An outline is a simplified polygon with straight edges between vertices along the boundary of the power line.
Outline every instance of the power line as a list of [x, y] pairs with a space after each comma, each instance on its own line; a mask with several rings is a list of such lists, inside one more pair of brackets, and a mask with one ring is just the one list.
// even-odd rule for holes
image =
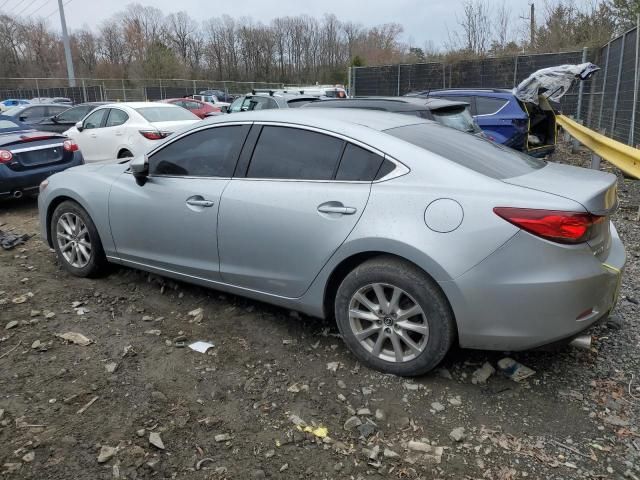
[[37, 0], [32, 0], [31, 2], [27, 4], [25, 8], [24, 8], [18, 13], [14, 15], [18, 17], [20, 16], [34, 4]]
[[43, 8], [49, 1], [50, 0], [44, 0], [44, 1], [29, 13], [28, 12], [25, 16], [29, 17], [33, 16]]
[[15, 10], [21, 6], [26, 0], [19, 0], [19, 3], [14, 6], [13, 9], [14, 10]]
[[12, 0], [5, 0], [2, 4], [1, 6], [0, 4], [0, 9], [3, 9], [7, 3], [8, 3]]

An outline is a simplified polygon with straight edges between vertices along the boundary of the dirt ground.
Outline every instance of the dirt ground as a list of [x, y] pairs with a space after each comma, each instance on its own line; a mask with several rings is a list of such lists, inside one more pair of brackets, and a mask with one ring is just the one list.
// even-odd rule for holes
[[[35, 199], [0, 203], [0, 229], [36, 235], [24, 245], [0, 253], [0, 477], [27, 479], [115, 479], [156, 478], [203, 479], [521, 479], [640, 478], [640, 289], [640, 224], [634, 219], [640, 202], [640, 182], [620, 179], [621, 207], [614, 221], [627, 247], [628, 261], [616, 314], [619, 319], [594, 328], [595, 342], [591, 351], [562, 347], [558, 350], [509, 354], [536, 373], [519, 384], [497, 372], [484, 383], [473, 383], [473, 373], [487, 361], [494, 366], [507, 353], [454, 350], [435, 373], [412, 380], [380, 374], [359, 365], [340, 340], [334, 325], [260, 303], [122, 268], [99, 280], [77, 279], [62, 271], [48, 247], [39, 239]], [[68, 332], [81, 333], [93, 342], [85, 346], [69, 343], [56, 335]], [[206, 355], [181, 346], [201, 339], [215, 345]], [[580, 164], [588, 161], [585, 154], [571, 156], [562, 148], [555, 158]]]

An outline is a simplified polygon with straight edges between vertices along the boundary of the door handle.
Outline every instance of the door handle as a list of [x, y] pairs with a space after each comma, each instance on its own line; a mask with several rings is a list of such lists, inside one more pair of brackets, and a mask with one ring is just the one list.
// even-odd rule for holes
[[353, 207], [340, 206], [334, 205], [320, 205], [317, 210], [322, 213], [334, 213], [346, 215], [351, 215], [356, 213], [357, 209]]
[[209, 200], [206, 200], [202, 199], [203, 200], [196, 199], [190, 199], [185, 202], [189, 205], [193, 206], [206, 207], [210, 207], [214, 206], [214, 202]]

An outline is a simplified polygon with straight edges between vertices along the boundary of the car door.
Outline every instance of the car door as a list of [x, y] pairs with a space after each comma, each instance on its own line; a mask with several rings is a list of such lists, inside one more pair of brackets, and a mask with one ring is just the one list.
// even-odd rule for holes
[[[254, 127], [249, 138], [253, 136], [256, 129], [261, 129], [255, 148], [247, 140], [239, 165], [239, 170], [225, 190], [220, 207], [218, 236], [221, 274], [223, 281], [237, 286], [287, 297], [299, 297], [305, 292], [319, 271], [354, 228], [367, 204], [372, 178], [364, 180], [336, 179], [336, 170], [345, 149], [345, 141], [341, 138], [307, 128], [266, 125]], [[246, 152], [251, 159], [245, 173], [243, 165]], [[378, 155], [376, 161], [383, 161]]]
[[105, 124], [100, 136], [101, 149], [108, 153], [110, 158], [116, 158], [118, 153], [122, 147], [124, 147], [127, 141], [125, 133], [126, 124], [129, 119], [129, 115], [124, 110], [117, 108], [110, 108]]
[[86, 162], [92, 162], [106, 159], [107, 155], [103, 149], [101, 141], [101, 130], [103, 129], [108, 113], [108, 108], [96, 109], [83, 120], [83, 129], [74, 134], [74, 138], [80, 149]]
[[149, 158], [149, 175], [144, 186], [139, 186], [131, 173], [123, 173], [113, 184], [109, 200], [109, 214], [112, 235], [119, 258], [135, 265], [146, 265], [162, 270], [214, 281], [219, 279], [219, 259], [216, 233], [221, 194], [229, 182], [235, 168], [237, 159], [250, 125], [227, 125], [221, 126], [210, 126], [182, 136], [152, 153]]

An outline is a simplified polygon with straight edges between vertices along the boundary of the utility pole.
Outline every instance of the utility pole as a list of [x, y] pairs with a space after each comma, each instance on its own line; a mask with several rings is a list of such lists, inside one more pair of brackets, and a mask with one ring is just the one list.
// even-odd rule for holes
[[530, 41], [532, 49], [534, 47], [535, 33], [535, 4], [532, 2], [530, 5]]
[[70, 88], [76, 86], [75, 76], [72, 57], [71, 52], [70, 43], [68, 35], [64, 11], [63, 0], [58, 0], [58, 2], [63, 40], [69, 83]]

